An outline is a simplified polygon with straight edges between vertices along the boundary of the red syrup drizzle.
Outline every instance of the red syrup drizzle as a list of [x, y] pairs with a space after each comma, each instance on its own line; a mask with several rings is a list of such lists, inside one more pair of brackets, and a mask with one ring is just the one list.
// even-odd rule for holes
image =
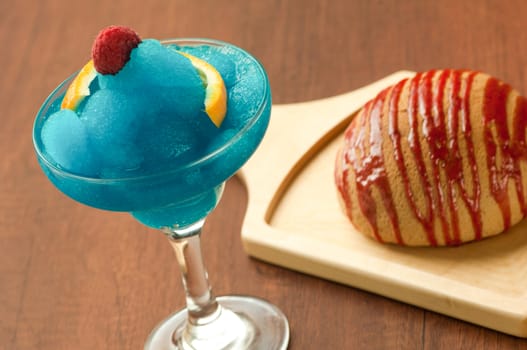
[[[451, 92], [449, 96], [449, 115], [448, 119], [450, 134], [451, 135], [448, 148], [451, 150], [451, 155], [446, 165], [446, 173], [448, 181], [451, 218], [454, 235], [452, 244], [460, 244], [460, 231], [458, 215], [458, 208], [456, 200], [456, 183], [460, 192], [460, 196], [469, 212], [473, 226], [475, 236], [474, 239], [479, 240], [482, 235], [482, 225], [480, 209], [480, 184], [472, 137], [472, 127], [470, 121], [470, 93], [473, 80], [477, 72], [466, 72], [467, 76], [465, 79], [465, 88], [461, 98], [459, 98], [462, 71], [452, 71], [451, 78]], [[463, 165], [459, 147], [458, 139], [454, 135], [458, 135], [459, 125], [459, 120], [461, 120], [461, 131], [464, 138], [467, 151], [467, 159], [472, 181], [472, 196], [468, 193], [463, 175]]]
[[[372, 191], [374, 186], [377, 190], [388, 215], [398, 243], [403, 244], [400, 234], [399, 224], [384, 164], [384, 157], [382, 149], [382, 138], [381, 134], [382, 112], [389, 89], [385, 89], [372, 101], [368, 102], [363, 108], [364, 117], [355, 119], [345, 132], [345, 145], [342, 157], [344, 170], [341, 178], [336, 174], [338, 188], [345, 200], [348, 215], [351, 220], [351, 202], [349, 198], [349, 192], [348, 177], [350, 168], [354, 171], [356, 188], [358, 196], [358, 206], [368, 221], [375, 237], [379, 241], [384, 241], [378, 232], [377, 215], [377, 206]], [[365, 135], [368, 128], [369, 134]], [[360, 125], [356, 121], [360, 119]]]
[[[348, 215], [352, 220], [348, 177], [350, 169], [355, 175], [359, 208], [368, 221], [377, 240], [382, 241], [377, 224], [377, 204], [372, 197], [372, 188], [376, 187], [391, 223], [395, 241], [399, 244], [404, 244], [390, 186], [388, 181], [382, 147], [382, 111], [388, 95], [388, 134], [393, 147], [394, 156], [405, 190], [405, 195], [415, 216], [426, 232], [429, 244], [435, 247], [438, 243], [434, 223], [439, 218], [446, 245], [461, 245], [458, 198], [465, 204], [472, 222], [475, 240], [482, 239], [482, 222], [480, 206], [481, 190], [470, 121], [470, 96], [476, 72], [456, 70], [421, 72], [409, 81], [404, 80], [380, 93], [376, 98], [365, 105], [361, 115], [352, 122], [345, 133], [345, 145], [338, 161], [342, 161], [343, 171], [335, 176], [338, 188], [346, 205]], [[526, 131], [527, 127], [527, 99], [519, 96], [515, 102], [512, 137], [507, 126], [507, 100], [511, 91], [511, 87], [489, 77], [484, 90], [482, 111], [483, 117], [483, 136], [487, 158], [490, 190], [502, 212], [505, 229], [511, 226], [511, 212], [508, 186], [510, 178], [514, 181], [518, 199], [523, 216], [527, 216], [527, 210], [519, 161], [527, 159]], [[407, 110], [409, 129], [406, 138], [413, 159], [405, 160], [415, 162], [419, 183], [422, 189], [418, 194], [412, 190], [401, 144], [404, 140], [399, 131], [399, 105], [403, 88], [409, 83]], [[431, 168], [428, 172], [425, 163], [425, 154], [420, 141], [419, 129], [428, 147], [426, 155], [431, 161]], [[462, 157], [459, 144], [463, 139], [466, 147], [466, 158]], [[425, 198], [425, 208], [420, 209], [416, 200], [420, 196]], [[470, 179], [464, 178], [463, 169], [468, 166]], [[470, 194], [466, 185], [471, 178], [471, 189]], [[441, 186], [441, 176], [446, 179], [446, 185]], [[445, 91], [448, 110], [444, 110]], [[432, 79], [437, 75], [435, 85]]]
[[[432, 191], [426, 191], [427, 203], [432, 203], [432, 207], [427, 208], [432, 211], [425, 226], [431, 245], [436, 245], [437, 237], [431, 228], [434, 224], [435, 214], [437, 214], [441, 227], [445, 244], [451, 245], [459, 242], [459, 232], [457, 212], [457, 204], [454, 197], [455, 193], [453, 183], [462, 171], [461, 164], [456, 162], [451, 150], [457, 148], [457, 134], [447, 134], [448, 130], [445, 124], [443, 101], [446, 83], [451, 71], [439, 71], [434, 95], [432, 80], [436, 72], [432, 71], [425, 73], [418, 89], [412, 91], [417, 94], [419, 110], [422, 120], [422, 134], [426, 141], [431, 162], [431, 175]], [[442, 185], [441, 176], [442, 169], [446, 170], [447, 185], [445, 190]], [[457, 118], [449, 121], [450, 132], [457, 127]], [[451, 214], [452, 224], [449, 228], [447, 214]], [[418, 173], [423, 177], [427, 177], [426, 171]], [[425, 161], [419, 159], [419, 164]], [[456, 88], [455, 83], [452, 90]]]
[[[423, 119], [422, 126], [422, 132], [428, 146], [431, 163], [431, 171], [433, 187], [436, 200], [434, 202], [430, 191], [426, 191], [427, 202], [431, 202], [440, 222], [444, 241], [446, 245], [456, 245], [461, 244], [457, 197], [458, 190], [459, 196], [466, 206], [470, 215], [475, 234], [474, 239], [481, 239], [481, 217], [479, 204], [480, 198], [480, 186], [471, 134], [472, 130], [470, 122], [470, 105], [469, 101], [471, 88], [475, 72], [468, 72], [463, 96], [459, 98], [462, 71], [445, 70], [438, 72], [435, 91], [433, 91], [432, 81], [435, 72], [425, 75], [418, 91], [420, 113]], [[471, 172], [473, 195], [469, 195], [463, 175], [463, 159], [460, 153], [458, 134], [459, 129], [460, 109], [461, 111], [461, 125], [467, 150], [467, 158], [468, 166]], [[431, 245], [436, 245], [437, 238], [432, 230], [435, 217], [431, 216], [431, 220], [423, 223]], [[449, 89], [448, 100], [448, 117], [445, 119], [445, 110], [443, 105], [444, 93]], [[442, 184], [441, 178], [442, 174], [447, 183]], [[427, 176], [423, 171], [420, 176]], [[448, 221], [450, 215], [450, 226]]]
[[[398, 123], [397, 111], [393, 108], [389, 111], [391, 130], [390, 135], [395, 152], [395, 158], [404, 183], [406, 196], [415, 216], [423, 227], [427, 235], [428, 243], [432, 246], [437, 246], [438, 242], [434, 224], [436, 217], [440, 222], [444, 241], [447, 246], [461, 244], [458, 211], [459, 211], [456, 194], [459, 189], [461, 199], [466, 204], [474, 226], [475, 238], [481, 237], [481, 220], [479, 206], [480, 187], [471, 134], [469, 98], [472, 82], [476, 73], [468, 73], [463, 96], [459, 98], [462, 71], [443, 70], [438, 72], [434, 71], [416, 75], [410, 82], [408, 107], [409, 131], [407, 140], [413, 155], [422, 189], [422, 193], [412, 193], [402, 151], [400, 137], [396, 131]], [[463, 163], [459, 148], [458, 136], [460, 111], [461, 110], [461, 124], [467, 148], [467, 160], [471, 172], [473, 195], [469, 196], [463, 176]], [[421, 118], [421, 132], [426, 142], [431, 163], [430, 175], [428, 174], [419, 137], [419, 114]], [[443, 103], [448, 81], [450, 82], [448, 98], [448, 116], [446, 119]], [[425, 214], [420, 210], [415, 199], [420, 195], [425, 197]], [[442, 187], [441, 176], [446, 177], [446, 188]], [[434, 87], [432, 81], [437, 72], [438, 77]], [[450, 215], [450, 226], [448, 221]]]
[[346, 213], [350, 220], [353, 221], [352, 212], [352, 204], [351, 197], [347, 194], [349, 194], [349, 183], [348, 179], [349, 173], [349, 163], [345, 160], [349, 157], [345, 156], [349, 149], [349, 142], [352, 137], [356, 122], [359, 118], [354, 118], [346, 130], [344, 134], [344, 145], [341, 150], [337, 156], [337, 162], [339, 162], [342, 168], [335, 167], [334, 175], [335, 181], [337, 188], [340, 193], [340, 197], [344, 202]]
[[[349, 176], [351, 159], [355, 157], [355, 149], [356, 145], [362, 143], [357, 141], [358, 139], [362, 139], [364, 134], [364, 118], [361, 118], [361, 113], [365, 113], [370, 108], [372, 101], [368, 101], [355, 118], [354, 117], [344, 133], [344, 144], [337, 156], [337, 161], [342, 167], [336, 167], [334, 173], [335, 180], [340, 196], [344, 202], [346, 213], [349, 218], [352, 222], [354, 221], [352, 208], [353, 204], [350, 194], [350, 185]], [[357, 126], [359, 120], [363, 123], [361, 125]], [[354, 144], [351, 143], [355, 140]]]
[[[519, 161], [525, 157], [525, 130], [527, 119], [525, 99], [520, 97], [516, 100], [513, 122], [514, 128], [512, 138], [508, 129], [507, 120], [507, 100], [512, 87], [493, 78], [489, 78], [485, 87], [483, 112], [484, 122], [484, 139], [487, 156], [487, 164], [489, 171], [489, 181], [491, 192], [501, 210], [505, 230], [511, 226], [511, 216], [510, 199], [508, 193], [508, 185], [510, 179], [514, 180], [518, 199], [523, 216], [527, 215]], [[498, 165], [498, 151], [502, 160]]]
[[412, 153], [414, 155], [420, 184], [424, 192], [426, 211], [424, 214], [417, 206], [417, 202], [411, 189], [410, 182], [404, 159], [401, 143], [401, 136], [398, 127], [399, 122], [398, 107], [402, 89], [407, 81], [402, 81], [395, 86], [391, 98], [388, 114], [389, 135], [394, 149], [394, 158], [397, 164], [405, 189], [406, 198], [415, 216], [425, 229], [429, 243], [433, 246], [437, 245], [434, 232], [433, 219], [432, 187], [426, 175], [426, 169], [419, 140], [418, 131], [418, 121], [417, 117], [418, 107], [418, 87], [423, 73], [418, 73], [409, 83], [408, 118], [409, 127], [407, 139]]

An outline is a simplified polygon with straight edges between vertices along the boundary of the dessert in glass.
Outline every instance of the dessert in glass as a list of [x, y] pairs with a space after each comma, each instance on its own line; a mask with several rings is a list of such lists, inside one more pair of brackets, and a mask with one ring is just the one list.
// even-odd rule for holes
[[92, 59], [81, 70], [58, 86], [40, 108], [34, 124], [33, 139], [39, 164], [50, 181], [62, 192], [77, 201], [96, 208], [130, 213], [141, 223], [164, 233], [175, 251], [181, 271], [187, 307], [173, 314], [155, 328], [146, 342], [145, 349], [284, 349], [288, 346], [289, 330], [287, 319], [278, 308], [262, 299], [246, 296], [229, 296], [215, 297], [209, 284], [200, 249], [200, 235], [206, 217], [218, 204], [225, 183], [247, 160], [255, 150], [263, 137], [270, 117], [271, 97], [268, 79], [262, 65], [244, 50], [224, 42], [206, 39], [143, 40], [128, 27], [110, 26], [99, 33], [92, 48]]

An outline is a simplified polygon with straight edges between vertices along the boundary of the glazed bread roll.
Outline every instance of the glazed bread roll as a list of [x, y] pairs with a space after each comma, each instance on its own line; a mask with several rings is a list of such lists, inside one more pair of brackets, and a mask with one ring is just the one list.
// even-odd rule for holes
[[463, 70], [435, 70], [416, 74], [413, 78], [404, 80], [384, 90], [364, 106], [346, 129], [343, 142], [337, 154], [335, 170], [335, 179], [342, 208], [358, 231], [381, 242], [412, 246], [440, 246], [457, 245], [498, 234], [520, 221], [527, 213], [527, 150], [526, 146], [527, 100], [508, 85], [486, 74]]

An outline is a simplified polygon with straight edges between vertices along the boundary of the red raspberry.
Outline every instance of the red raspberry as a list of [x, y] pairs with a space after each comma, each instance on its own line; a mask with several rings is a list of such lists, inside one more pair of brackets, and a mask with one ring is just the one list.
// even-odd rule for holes
[[92, 56], [95, 68], [100, 74], [115, 74], [121, 70], [130, 58], [130, 54], [133, 49], [138, 46], [141, 40], [137, 33], [128, 27], [120, 26], [110, 26], [100, 31], [92, 47]]

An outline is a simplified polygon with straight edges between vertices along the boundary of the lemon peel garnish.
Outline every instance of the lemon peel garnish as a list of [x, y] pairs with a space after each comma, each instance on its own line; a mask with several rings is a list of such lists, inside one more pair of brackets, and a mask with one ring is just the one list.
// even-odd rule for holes
[[83, 100], [86, 97], [90, 95], [90, 91], [89, 87], [91, 83], [97, 75], [97, 73], [94, 67], [93, 60], [89, 60], [86, 64], [78, 73], [77, 75], [71, 83], [68, 88], [61, 104], [61, 109], [69, 109], [75, 111]]
[[179, 51], [175, 51], [188, 58], [200, 76], [205, 86], [205, 111], [213, 123], [219, 128], [221, 125], [225, 117], [227, 109], [227, 91], [223, 79], [220, 74], [216, 69], [216, 68], [204, 60], [187, 53]]

